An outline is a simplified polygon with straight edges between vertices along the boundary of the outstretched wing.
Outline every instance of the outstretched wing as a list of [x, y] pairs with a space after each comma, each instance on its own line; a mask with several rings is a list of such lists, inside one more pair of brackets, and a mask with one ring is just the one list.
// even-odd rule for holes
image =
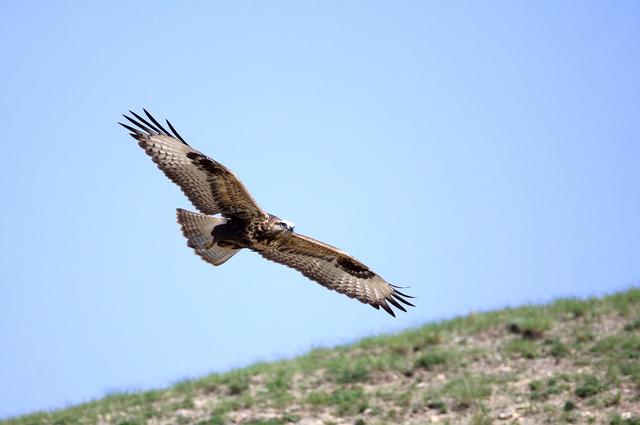
[[122, 123], [118, 123], [131, 132], [131, 135], [152, 159], [168, 178], [178, 185], [196, 208], [203, 213], [211, 215], [220, 213], [225, 216], [252, 217], [266, 215], [260, 208], [248, 191], [235, 174], [221, 164], [189, 146], [167, 120], [171, 132], [168, 131], [145, 110], [145, 114], [151, 122], [131, 111], [132, 117], [123, 115], [134, 127]]
[[306, 236], [295, 233], [289, 233], [282, 236], [272, 247], [258, 252], [264, 257], [273, 261], [298, 270], [304, 275], [328, 288], [370, 305], [377, 309], [381, 307], [391, 315], [395, 315], [389, 304], [401, 310], [407, 312], [403, 305], [415, 306], [404, 298], [414, 298], [401, 292], [352, 256], [339, 249]]

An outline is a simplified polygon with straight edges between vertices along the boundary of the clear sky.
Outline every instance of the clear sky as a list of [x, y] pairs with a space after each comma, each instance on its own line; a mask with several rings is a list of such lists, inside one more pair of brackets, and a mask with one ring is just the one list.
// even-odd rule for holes
[[[395, 331], [460, 314], [568, 296], [600, 295], [640, 284], [640, 1], [524, 2], [327, 1], [203, 2], [12, 2], [0, 2], [0, 106], [3, 164], [0, 170], [0, 417], [76, 403], [114, 391], [162, 387], [177, 381], [264, 360], [294, 356], [314, 347], [345, 343], [367, 335]], [[171, 123], [195, 147], [234, 170], [265, 209], [297, 224], [296, 230], [347, 250], [392, 283], [409, 286], [418, 307], [395, 318], [314, 284], [296, 272], [244, 251], [217, 269], [203, 262], [188, 249], [175, 221], [175, 207], [194, 209], [116, 122], [125, 111], [145, 107]]]

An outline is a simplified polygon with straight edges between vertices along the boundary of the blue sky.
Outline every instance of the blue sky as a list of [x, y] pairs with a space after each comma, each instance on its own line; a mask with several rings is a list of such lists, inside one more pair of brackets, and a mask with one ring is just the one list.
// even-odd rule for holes
[[[356, 340], [361, 336], [401, 330], [430, 321], [475, 311], [569, 296], [600, 295], [640, 284], [640, 2], [599, 2], [182, 2], [129, 2], [1, 2], [0, 7], [0, 88], [4, 163], [0, 170], [0, 342], [0, 417], [76, 403], [113, 391], [162, 387], [186, 378]], [[264, 209], [296, 223], [296, 230], [347, 250], [394, 284], [412, 286], [406, 291], [419, 297], [416, 308], [396, 319], [314, 284], [296, 272], [243, 251], [219, 269], [206, 264], [188, 249], [175, 221], [175, 207], [192, 208], [183, 194], [158, 171], [117, 122], [124, 111], [144, 108], [169, 119], [192, 145], [236, 171]]]

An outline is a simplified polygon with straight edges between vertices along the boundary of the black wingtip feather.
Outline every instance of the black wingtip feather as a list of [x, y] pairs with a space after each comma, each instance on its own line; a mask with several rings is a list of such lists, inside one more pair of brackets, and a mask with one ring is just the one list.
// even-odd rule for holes
[[403, 312], [407, 312], [407, 310], [399, 303], [394, 299], [392, 298], [387, 298], [386, 300], [394, 306], [399, 309], [403, 311]]
[[138, 130], [126, 124], [119, 122], [117, 123], [119, 124], [129, 131], [137, 135], [142, 133]]
[[184, 139], [182, 137], [172, 125], [169, 121], [168, 118], [166, 121], [169, 127], [175, 136], [184, 143], [188, 145]]
[[384, 300], [379, 305], [389, 314], [394, 317], [396, 317], [394, 312], [393, 311]]
[[129, 117], [130, 116], [123, 115], [123, 117], [129, 121], [129, 122], [138, 127], [150, 135], [157, 134], [155, 131], [149, 128], [143, 124]]
[[416, 306], [410, 302], [406, 300], [402, 297], [396, 293], [392, 293], [393, 297], [406, 305], [408, 305], [414, 307]]
[[399, 291], [395, 290], [394, 293], [396, 293], [404, 297], [413, 299], [417, 298], [414, 296], [410, 296]]
[[144, 107], [143, 110], [149, 119], [166, 135], [170, 135], [168, 131], [148, 112]]
[[130, 110], [129, 112], [133, 115], [140, 121], [150, 128], [154, 131], [150, 133], [152, 134], [162, 134], [162, 131], [155, 126], [144, 118], [136, 113]]
[[168, 120], [165, 120], [171, 131], [169, 131], [164, 127], [144, 108], [142, 109], [148, 118], [148, 120], [131, 110], [129, 112], [135, 119], [123, 114], [122, 116], [137, 128], [131, 127], [125, 124], [119, 123], [129, 130], [135, 132], [136, 136], [143, 133], [141, 132], [145, 132], [149, 135], [153, 135], [160, 134], [176, 138], [186, 145], [188, 146], [187, 142], [182, 137]]

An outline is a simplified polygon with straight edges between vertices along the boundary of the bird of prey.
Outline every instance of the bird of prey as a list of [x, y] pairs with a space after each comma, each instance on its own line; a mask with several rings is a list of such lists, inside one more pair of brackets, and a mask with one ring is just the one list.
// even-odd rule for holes
[[415, 306], [406, 298], [414, 298], [399, 291], [400, 287], [391, 285], [361, 262], [340, 249], [295, 232], [293, 223], [263, 211], [237, 176], [223, 165], [189, 146], [167, 119], [168, 131], [145, 109], [146, 118], [129, 110], [131, 116], [123, 115], [130, 125], [121, 123], [170, 180], [176, 183], [200, 213], [177, 209], [177, 220], [190, 248], [205, 261], [215, 266], [221, 265], [241, 249], [246, 248], [256, 252], [265, 258], [297, 270], [310, 279], [330, 289], [356, 299], [377, 309], [381, 307], [390, 315], [396, 316], [389, 304], [406, 312], [404, 305]]

